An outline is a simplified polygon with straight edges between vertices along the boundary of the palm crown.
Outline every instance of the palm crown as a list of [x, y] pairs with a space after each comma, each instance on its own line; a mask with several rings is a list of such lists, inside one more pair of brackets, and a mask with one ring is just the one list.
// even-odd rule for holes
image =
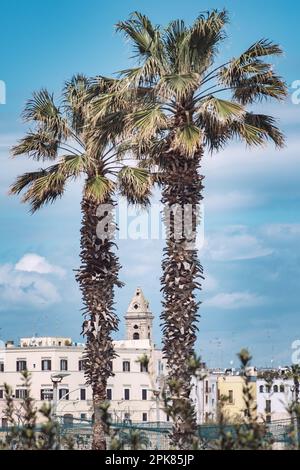
[[117, 192], [127, 197], [132, 203], [147, 203], [150, 192], [151, 184], [150, 178], [145, 170], [132, 166], [127, 165], [124, 159], [125, 152], [129, 147], [129, 142], [121, 143], [117, 133], [118, 129], [114, 128], [104, 134], [98, 121], [96, 129], [90, 116], [90, 99], [92, 94], [101, 92], [103, 84], [94, 80], [90, 82], [85, 76], [77, 75], [71, 81], [66, 83], [61, 106], [56, 105], [54, 98], [46, 89], [33, 94], [32, 98], [27, 102], [23, 115], [24, 119], [34, 124], [34, 130], [30, 130], [12, 150], [14, 156], [26, 154], [34, 160], [41, 161], [49, 160], [54, 162], [50, 166], [19, 176], [11, 188], [11, 193], [18, 194], [26, 188], [22, 201], [30, 203], [33, 212], [47, 203], [51, 203], [63, 195], [68, 180], [76, 179], [82, 176], [86, 176], [85, 195], [92, 200], [102, 204], [112, 193]]
[[[191, 27], [186, 26], [184, 22], [179, 20], [173, 21], [164, 29], [154, 26], [147, 17], [135, 11], [129, 20], [117, 24], [117, 30], [122, 32], [133, 42], [135, 57], [139, 63], [137, 67], [121, 71], [121, 81], [114, 81], [114, 93], [107, 94], [106, 106], [114, 102], [122, 102], [122, 98], [134, 95], [139, 101], [139, 105], [127, 118], [128, 128], [136, 133], [140, 147], [144, 146], [152, 148], [157, 156], [162, 154], [159, 152], [172, 142], [172, 148], [190, 157], [201, 146], [205, 146], [212, 150], [218, 149], [225, 145], [228, 140], [236, 137], [245, 141], [250, 145], [260, 145], [265, 141], [270, 139], [278, 146], [282, 146], [284, 140], [272, 117], [262, 114], [255, 114], [246, 110], [246, 106], [268, 98], [283, 99], [286, 94], [286, 87], [281, 78], [275, 74], [271, 64], [263, 60], [268, 56], [280, 55], [282, 52], [279, 46], [265, 39], [261, 39], [252, 45], [238, 57], [234, 58], [219, 66], [214, 66], [219, 44], [225, 37], [224, 27], [228, 21], [226, 11], [213, 11], [200, 15]], [[101, 106], [98, 116], [105, 108], [103, 99], [100, 95]]]

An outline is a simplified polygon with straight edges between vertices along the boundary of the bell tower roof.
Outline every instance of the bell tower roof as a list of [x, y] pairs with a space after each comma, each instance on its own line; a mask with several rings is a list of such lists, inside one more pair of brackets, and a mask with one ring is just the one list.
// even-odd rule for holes
[[149, 303], [146, 299], [141, 288], [139, 287], [138, 286], [132, 298], [126, 313], [126, 317], [133, 316], [141, 316], [139, 315], [147, 316], [147, 314], [152, 317], [152, 314], [149, 308]]

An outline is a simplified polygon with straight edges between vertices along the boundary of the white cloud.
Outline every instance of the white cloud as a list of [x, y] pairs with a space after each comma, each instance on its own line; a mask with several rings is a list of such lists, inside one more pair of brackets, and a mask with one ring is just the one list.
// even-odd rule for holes
[[[274, 148], [271, 144], [258, 148], [247, 148], [244, 144], [233, 143], [218, 153], [211, 156], [206, 154], [203, 163], [203, 173], [205, 176], [205, 182], [208, 191], [212, 184], [217, 185], [218, 191], [225, 185], [231, 186], [234, 180], [235, 187], [239, 184], [245, 191], [247, 186], [251, 190], [260, 183], [272, 182], [272, 186], [276, 187], [278, 182], [285, 180], [297, 182], [300, 169], [299, 148], [299, 135], [290, 135], [286, 143], [286, 147], [279, 150]], [[263, 188], [260, 186], [260, 193]]]
[[264, 304], [267, 300], [265, 298], [252, 293], [246, 292], [234, 292], [230, 293], [220, 293], [205, 301], [204, 302], [205, 305], [222, 309], [236, 309], [243, 308], [252, 307]]
[[254, 207], [263, 203], [264, 199], [256, 194], [250, 192], [234, 191], [229, 192], [219, 193], [212, 193], [205, 197], [204, 202], [205, 210], [210, 212], [214, 211], [218, 211], [222, 212], [228, 210], [233, 210], [250, 207]]
[[269, 237], [274, 240], [274, 239], [279, 240], [284, 240], [293, 238], [297, 237], [297, 239], [300, 235], [300, 224], [268, 224], [263, 227], [262, 232], [265, 236]]
[[8, 264], [0, 266], [0, 309], [14, 308], [19, 307], [43, 307], [51, 305], [60, 301], [60, 296], [55, 285], [51, 282], [43, 278], [38, 273], [32, 273], [16, 271], [13, 265]]
[[54, 283], [46, 277], [50, 275], [54, 275], [60, 277], [64, 276], [64, 270], [58, 266], [50, 264], [45, 258], [33, 253], [28, 253], [21, 258], [15, 265], [11, 264], [0, 265], [0, 310], [9, 308], [12, 309], [22, 307], [30, 307], [39, 308], [48, 306], [59, 302], [61, 298], [57, 288]]
[[246, 226], [230, 226], [222, 231], [215, 233], [209, 235], [205, 241], [203, 252], [203, 256], [216, 261], [242, 260], [251, 259], [262, 257], [272, 254], [273, 250], [263, 244], [256, 236], [249, 234]]
[[28, 253], [23, 256], [15, 266], [16, 271], [33, 272], [41, 274], [51, 274], [49, 273], [56, 274], [62, 277], [66, 272], [58, 266], [52, 265], [45, 258], [40, 256], [34, 253]]

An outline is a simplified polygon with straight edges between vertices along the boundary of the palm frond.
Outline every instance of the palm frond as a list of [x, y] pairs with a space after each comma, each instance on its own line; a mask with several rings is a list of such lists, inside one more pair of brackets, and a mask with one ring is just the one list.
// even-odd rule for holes
[[199, 84], [199, 74], [195, 73], [189, 73], [184, 74], [176, 74], [166, 75], [162, 76], [155, 88], [154, 92], [156, 91], [160, 96], [165, 98], [170, 99], [174, 98], [178, 100], [185, 98], [189, 94], [197, 89]]
[[34, 121], [38, 123], [40, 127], [44, 126], [47, 131], [52, 132], [53, 136], [59, 139], [69, 137], [68, 123], [63, 117], [59, 109], [54, 102], [54, 96], [44, 89], [34, 93], [31, 99], [27, 101], [25, 108], [22, 115], [25, 121]]
[[109, 179], [104, 176], [98, 175], [88, 179], [86, 183], [85, 190], [85, 195], [95, 201], [99, 203], [104, 203], [106, 199], [115, 189], [115, 183]]
[[89, 91], [89, 81], [87, 77], [81, 74], [77, 74], [71, 78], [71, 80], [66, 82], [65, 85], [63, 94], [64, 98], [64, 107], [71, 122], [71, 126], [76, 132], [81, 133], [84, 129], [84, 127], [87, 115], [86, 111], [88, 95]]
[[271, 140], [276, 146], [280, 148], [284, 146], [285, 139], [283, 134], [276, 125], [275, 126], [276, 121], [273, 117], [263, 114], [247, 113], [245, 117], [245, 125], [252, 126], [259, 130], [262, 135], [263, 141]]
[[46, 170], [42, 169], [34, 172], [28, 172], [21, 175], [17, 177], [15, 182], [11, 185], [10, 190], [10, 194], [20, 194], [25, 188], [31, 184], [36, 180], [46, 175]]
[[61, 197], [64, 191], [67, 178], [59, 172], [59, 165], [56, 164], [50, 167], [46, 170], [41, 170], [36, 172], [26, 173], [23, 175], [18, 177], [15, 183], [11, 186], [10, 191], [13, 194], [18, 194], [27, 187], [29, 188], [24, 195], [22, 201], [31, 205], [31, 212], [35, 212], [45, 204], [54, 202], [59, 197]]
[[179, 73], [181, 70], [181, 66], [179, 58], [179, 54], [181, 49], [182, 44], [187, 33], [188, 33], [188, 29], [183, 20], [174, 20], [166, 28], [163, 33], [163, 39], [164, 45], [171, 68], [175, 73]]
[[145, 205], [149, 204], [149, 199], [151, 195], [151, 191], [152, 183], [151, 177], [147, 170], [137, 167], [123, 166], [118, 175], [119, 181], [119, 187], [121, 195], [126, 197], [128, 201], [132, 204], [136, 204]]
[[239, 86], [242, 81], [255, 77], [264, 76], [267, 74], [272, 72], [272, 65], [267, 63], [260, 59], [262, 57], [282, 54], [281, 48], [278, 45], [264, 39], [258, 41], [251, 46], [237, 58], [233, 58], [228, 64], [220, 69], [218, 73], [219, 82], [227, 86]]
[[181, 71], [194, 71], [202, 74], [211, 64], [214, 56], [217, 51], [217, 46], [226, 36], [223, 28], [228, 21], [228, 16], [226, 10], [219, 11], [217, 10], [213, 10], [210, 12], [204, 13], [199, 16], [192, 27], [189, 30], [181, 44], [179, 55], [179, 61], [182, 65]]
[[39, 178], [34, 181], [29, 189], [24, 195], [23, 202], [30, 203], [31, 207], [31, 211], [34, 212], [41, 208], [44, 204], [53, 203], [55, 200], [63, 195], [65, 187], [66, 179], [61, 173], [55, 171], [51, 172], [50, 170], [46, 175]]
[[182, 153], [187, 157], [192, 157], [195, 152], [201, 144], [201, 137], [202, 137], [200, 129], [194, 124], [186, 123], [177, 129], [175, 133], [175, 137], [173, 141], [173, 148], [180, 151]]
[[128, 21], [120, 22], [116, 25], [116, 30], [125, 34], [125, 36], [133, 42], [135, 55], [140, 60], [142, 67], [139, 71], [135, 70], [134, 75], [131, 74], [131, 80], [129, 80], [130, 76], [127, 73], [127, 81], [131, 84], [133, 79], [136, 84], [139, 79], [140, 84], [145, 82], [147, 83], [152, 82], [157, 74], [167, 73], [168, 65], [165, 55], [163, 41], [158, 27], [154, 27], [148, 17], [138, 12], [134, 12]]
[[240, 104], [236, 102], [221, 99], [211, 96], [208, 98], [203, 100], [200, 105], [196, 111], [197, 113], [202, 115], [204, 120], [209, 119], [214, 121], [218, 121], [222, 123], [227, 122], [234, 119], [238, 119], [242, 117], [245, 113], [244, 107]]
[[260, 114], [246, 113], [242, 119], [230, 121], [219, 126], [217, 126], [210, 122], [206, 119], [203, 123], [204, 131], [204, 138], [206, 147], [208, 147], [210, 151], [222, 149], [230, 140], [236, 138], [247, 143], [248, 146], [260, 146], [268, 141], [272, 141], [275, 145], [275, 146], [280, 148], [284, 146], [284, 136], [277, 126], [275, 124], [275, 119], [270, 116]]
[[280, 55], [283, 53], [281, 46], [265, 38], [262, 38], [250, 46], [246, 51], [241, 54], [240, 59], [240, 63], [247, 63], [250, 59], [267, 56]]
[[41, 128], [34, 132], [30, 132], [23, 138], [19, 141], [17, 145], [13, 146], [11, 151], [13, 156], [17, 156], [21, 155], [26, 154], [35, 160], [54, 160], [57, 156], [58, 146], [59, 142], [53, 135], [50, 131], [49, 133], [46, 128]]
[[129, 20], [117, 23], [116, 27], [116, 31], [124, 33], [126, 37], [131, 39], [133, 42], [137, 53], [141, 55], [150, 55], [153, 48], [154, 44], [157, 39], [157, 30], [152, 24], [148, 17], [138, 12], [133, 12]]
[[133, 130], [137, 130], [139, 135], [142, 140], [151, 138], [154, 135], [160, 130], [164, 128], [167, 124], [167, 118], [163, 111], [159, 105], [149, 105], [131, 114], [128, 118], [129, 122], [129, 126], [131, 125]]
[[85, 155], [68, 155], [62, 157], [60, 162], [59, 163], [59, 172], [63, 175], [67, 177], [75, 178], [79, 176], [81, 174], [85, 172], [86, 172], [88, 163]]
[[271, 71], [263, 74], [258, 74], [242, 80], [237, 85], [234, 90], [233, 97], [234, 99], [243, 104], [250, 104], [254, 102], [259, 101], [263, 99], [272, 98], [279, 100], [284, 99], [287, 95], [287, 90], [286, 86], [284, 82], [280, 77], [276, 75]]

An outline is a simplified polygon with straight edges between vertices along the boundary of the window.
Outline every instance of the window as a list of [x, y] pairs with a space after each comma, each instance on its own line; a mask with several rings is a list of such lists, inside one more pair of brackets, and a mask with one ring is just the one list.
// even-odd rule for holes
[[128, 361], [123, 361], [123, 372], [130, 372], [130, 362]]
[[28, 390], [23, 388], [24, 389], [16, 389], [15, 394], [16, 399], [23, 399], [27, 398], [28, 394]]
[[2, 422], [1, 424], [2, 428], [7, 429], [8, 427], [8, 422], [7, 418], [2, 418]]
[[207, 423], [209, 420], [209, 414], [207, 411], [205, 414], [205, 422]]
[[270, 385], [266, 385], [266, 392], [269, 393], [271, 392], [271, 386]]
[[284, 393], [284, 386], [282, 383], [280, 386], [280, 393]]
[[44, 371], [51, 371], [51, 360], [47, 359], [43, 359], [41, 364], [43, 372]]
[[110, 371], [113, 371], [113, 361], [109, 361], [109, 367]]
[[143, 372], [148, 372], [148, 364], [146, 363], [141, 363], [140, 366], [140, 371]]
[[138, 325], [134, 325], [134, 329], [138, 329], [139, 328]]
[[0, 372], [4, 372], [4, 363], [2, 362], [0, 362]]
[[147, 400], [147, 389], [142, 389], [142, 400]]
[[125, 414], [124, 412], [124, 417], [123, 422], [131, 424], [131, 420], [130, 413], [126, 412]]
[[229, 403], [229, 404], [233, 404], [233, 390], [229, 390], [229, 396], [228, 394], [229, 400], [228, 399]]
[[274, 385], [273, 387], [273, 391], [274, 393], [278, 393], [278, 385]]
[[139, 340], [140, 336], [138, 332], [135, 332], [133, 335], [133, 340]]
[[27, 364], [26, 360], [17, 360], [16, 363], [16, 371], [23, 371], [27, 369]]
[[110, 388], [108, 388], [106, 392], [107, 398], [107, 400], [111, 401], [112, 399], [112, 389]]
[[130, 389], [124, 389], [124, 400], [130, 400]]
[[265, 407], [266, 413], [271, 413], [271, 400], [266, 400], [266, 405]]
[[208, 382], [206, 379], [205, 384], [205, 392], [208, 393]]
[[59, 388], [59, 400], [63, 399], [64, 400], [69, 400], [69, 390], [65, 388], [61, 388], [60, 390]]
[[80, 400], [81, 400], [85, 401], [86, 399], [86, 390], [85, 388], [81, 388], [80, 391]]
[[86, 413], [81, 413], [80, 416], [81, 421], [82, 420], [86, 420], [87, 418], [87, 417]]
[[79, 371], [83, 371], [84, 369], [84, 362], [86, 361], [82, 360], [79, 360], [78, 363], [78, 369]]
[[213, 394], [215, 390], [215, 384], [212, 384], [211, 389], [212, 387], [212, 389]]
[[208, 404], [208, 395], [205, 395], [205, 403]]
[[264, 386], [262, 385], [259, 386], [259, 391], [260, 393], [264, 393]]
[[53, 391], [52, 389], [44, 388], [46, 389], [41, 389], [41, 400], [44, 401], [52, 401], [53, 399]]
[[212, 406], [214, 406], [215, 402], [214, 398], [213, 400], [212, 398]]
[[73, 415], [71, 414], [65, 414], [63, 417], [63, 421], [64, 425], [71, 426], [73, 426]]
[[269, 423], [267, 424], [271, 423], [271, 415], [267, 415], [266, 418], [266, 423]]
[[63, 371], [67, 371], [68, 369], [68, 361], [65, 359], [61, 359], [60, 362], [60, 370]]
[[4, 397], [4, 390], [2, 389], [0, 389], [0, 399], [3, 399]]
[[142, 420], [143, 422], [147, 422], [148, 420], [148, 418], [147, 413], [142, 413]]

